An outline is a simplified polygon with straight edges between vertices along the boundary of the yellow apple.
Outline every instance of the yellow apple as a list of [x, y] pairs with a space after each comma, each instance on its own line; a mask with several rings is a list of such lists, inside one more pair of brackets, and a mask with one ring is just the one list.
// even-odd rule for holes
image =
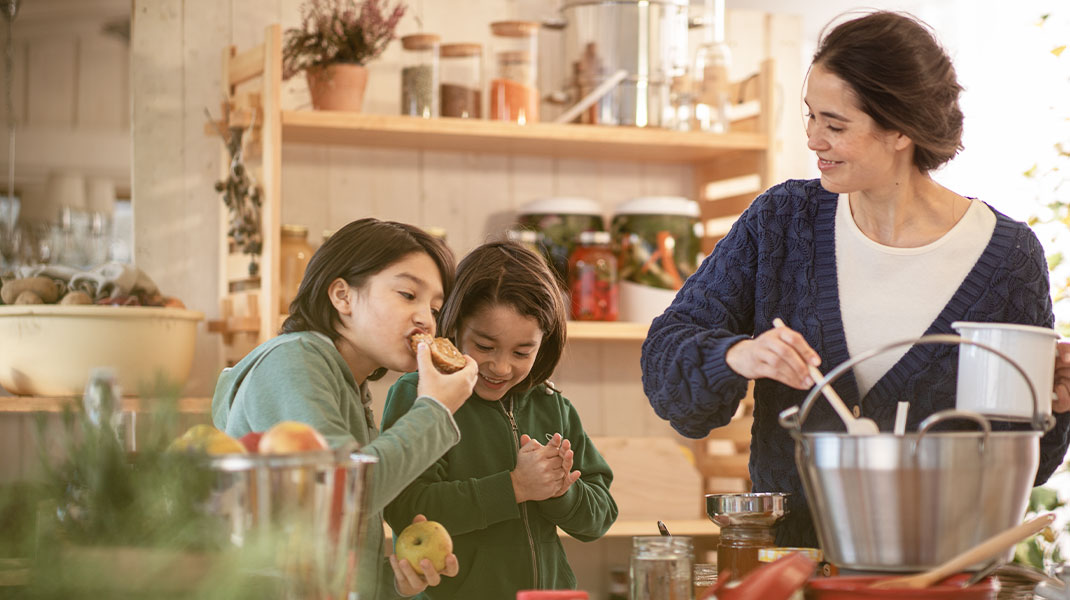
[[193, 426], [170, 444], [169, 450], [184, 452], [199, 452], [211, 455], [232, 454], [245, 454], [246, 450], [242, 444], [211, 425], [205, 424], [198, 424]]
[[404, 529], [398, 537], [395, 543], [395, 553], [399, 560], [404, 559], [408, 560], [417, 574], [423, 574], [423, 570], [420, 565], [421, 560], [425, 558], [430, 559], [436, 571], [441, 572], [446, 568], [446, 557], [452, 553], [453, 547], [452, 539], [444, 526], [437, 522], [428, 520], [411, 524]]
[[320, 451], [328, 449], [328, 445], [324, 437], [310, 425], [303, 423], [291, 421], [284, 421], [276, 424], [263, 434], [258, 443], [259, 454], [284, 454], [309, 451]]

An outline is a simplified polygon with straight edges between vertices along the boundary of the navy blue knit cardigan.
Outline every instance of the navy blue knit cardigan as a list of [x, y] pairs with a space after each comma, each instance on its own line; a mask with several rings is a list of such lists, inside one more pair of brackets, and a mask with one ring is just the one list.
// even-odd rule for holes
[[[684, 286], [666, 312], [654, 320], [641, 350], [643, 388], [657, 414], [683, 435], [698, 439], [730, 421], [749, 383], [726, 365], [725, 352], [734, 344], [770, 329], [777, 316], [802, 335], [822, 358], [821, 370], [826, 373], [849, 358], [840, 312], [834, 237], [834, 220], [838, 196], [823, 189], [818, 181], [791, 180], [774, 187], [757, 198]], [[1015, 323], [1052, 327], [1053, 316], [1045, 257], [1038, 239], [1027, 226], [996, 211], [997, 222], [989, 245], [925, 334], [952, 333], [951, 323], [958, 320]], [[817, 541], [794, 460], [794, 441], [776, 420], [783, 409], [801, 403], [807, 393], [764, 378], [757, 381], [749, 469], [754, 491], [789, 491], [789, 516], [777, 530], [778, 545], [818, 547]], [[849, 407], [860, 406], [862, 415], [874, 419], [884, 432], [892, 428], [897, 401], [910, 400], [908, 431], [934, 411], [954, 407], [958, 347], [947, 345], [913, 346], [874, 386], [862, 401], [850, 372], [833, 385]], [[1070, 414], [1060, 414], [1055, 428], [1043, 436], [1036, 485], [1043, 483], [1060, 464], [1067, 450]], [[845, 429], [827, 402], [816, 402], [807, 420], [806, 430], [823, 431]]]

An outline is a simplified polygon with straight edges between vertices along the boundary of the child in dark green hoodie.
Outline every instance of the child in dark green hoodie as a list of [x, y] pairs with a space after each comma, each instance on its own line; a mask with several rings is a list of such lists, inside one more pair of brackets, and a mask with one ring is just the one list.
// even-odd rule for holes
[[[459, 575], [423, 592], [429, 598], [514, 598], [518, 590], [575, 588], [576, 582], [557, 533], [558, 527], [581, 541], [600, 538], [617, 518], [617, 508], [608, 490], [613, 473], [584, 431], [575, 407], [548, 381], [565, 347], [567, 313], [562, 290], [542, 257], [516, 243], [498, 242], [483, 245], [466, 256], [459, 265], [454, 290], [443, 305], [441, 331], [478, 363], [478, 376], [472, 397], [454, 414], [462, 440], [404, 490], [386, 509], [386, 520], [397, 533], [419, 513], [441, 523], [451, 533], [460, 568]], [[400, 379], [388, 392], [382, 425], [384, 432], [395, 426], [414, 405], [420, 374], [411, 372]]]

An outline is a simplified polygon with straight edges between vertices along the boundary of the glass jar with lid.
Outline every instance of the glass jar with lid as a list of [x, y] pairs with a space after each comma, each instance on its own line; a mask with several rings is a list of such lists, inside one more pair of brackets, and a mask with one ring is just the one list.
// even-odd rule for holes
[[629, 572], [631, 600], [659, 600], [673, 598], [691, 599], [692, 591], [692, 562], [693, 548], [691, 536], [635, 536], [633, 542]]
[[482, 96], [481, 92], [483, 83], [482, 66], [482, 45], [475, 43], [453, 43], [441, 45], [439, 50], [440, 58], [440, 92], [441, 116], [461, 118], [482, 118]]
[[439, 35], [427, 33], [420, 33], [401, 37], [403, 67], [401, 82], [401, 114], [426, 118], [436, 117], [439, 113], [439, 86], [438, 82], [439, 62]]
[[616, 256], [610, 246], [610, 233], [603, 231], [586, 231], [579, 234], [579, 244], [573, 251], [570, 257], [568, 272], [570, 281], [571, 303], [571, 317], [576, 320], [597, 321], [616, 321], [619, 313], [619, 285]]
[[313, 248], [307, 239], [308, 230], [306, 226], [286, 224], [281, 227], [281, 233], [279, 253], [280, 261], [280, 282], [278, 298], [280, 314], [288, 314], [290, 304], [295, 298], [306, 268], [314, 252]]
[[490, 119], [503, 120], [522, 124], [538, 122], [540, 101], [537, 85], [537, 35], [539, 24], [533, 21], [502, 21], [491, 24], [493, 51], [495, 71], [490, 87]]

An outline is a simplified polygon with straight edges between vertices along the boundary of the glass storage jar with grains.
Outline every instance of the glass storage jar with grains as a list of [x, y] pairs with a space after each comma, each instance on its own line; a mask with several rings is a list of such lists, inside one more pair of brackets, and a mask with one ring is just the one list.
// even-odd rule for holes
[[401, 114], [426, 118], [439, 116], [439, 85], [438, 80], [439, 64], [439, 35], [427, 33], [420, 33], [402, 37], [403, 59], [401, 90]]
[[496, 71], [490, 86], [490, 119], [503, 120], [522, 124], [539, 122], [539, 95], [537, 87], [537, 35], [539, 23], [531, 21], [502, 21], [491, 24], [493, 49], [493, 57], [496, 64]]
[[482, 45], [475, 43], [453, 43], [440, 45], [440, 94], [441, 116], [461, 118], [482, 118], [482, 98], [481, 91], [483, 83], [482, 70]]

